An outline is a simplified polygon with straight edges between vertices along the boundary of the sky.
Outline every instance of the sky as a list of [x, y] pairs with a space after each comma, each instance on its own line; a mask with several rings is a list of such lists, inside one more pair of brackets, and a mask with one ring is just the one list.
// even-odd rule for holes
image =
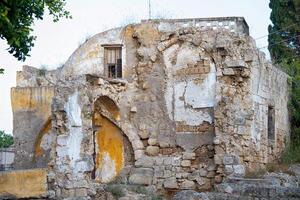
[[[19, 61], [6, 51], [8, 47], [6, 41], [0, 39], [0, 68], [5, 68], [5, 74], [0, 76], [0, 130], [4, 130], [7, 133], [12, 134], [13, 126], [13, 117], [10, 102], [10, 88], [16, 86], [16, 71], [20, 71], [23, 65], [33, 66], [38, 68], [45, 67], [48, 69], [55, 69], [65, 62], [72, 53], [86, 38], [94, 35], [107, 29], [121, 26], [131, 22], [138, 22], [142, 19], [147, 19], [149, 11], [148, 0], [68, 0], [66, 9], [71, 12], [73, 19], [63, 19], [54, 24], [50, 15], [45, 15], [43, 20], [36, 21], [32, 28], [34, 29], [33, 35], [38, 36], [30, 55], [24, 63]], [[153, 17], [180, 18], [222, 17], [223, 16], [244, 16], [250, 28], [250, 35], [255, 39], [263, 36], [267, 36], [256, 41], [258, 47], [263, 47], [267, 46], [268, 25], [272, 22], [269, 19], [271, 10], [268, 8], [269, 0], [151, 0], [151, 12]], [[267, 49], [260, 49], [263, 51], [268, 55]]]

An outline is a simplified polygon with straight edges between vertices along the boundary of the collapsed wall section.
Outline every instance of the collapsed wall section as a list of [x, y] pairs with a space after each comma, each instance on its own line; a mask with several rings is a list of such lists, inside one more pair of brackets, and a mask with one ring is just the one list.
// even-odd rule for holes
[[17, 87], [11, 89], [11, 97], [14, 120], [13, 122], [14, 128], [13, 132], [14, 138], [15, 157], [14, 166], [17, 169], [26, 169], [40, 167], [46, 167], [49, 160], [49, 154], [52, 143], [51, 124], [51, 105], [54, 94], [54, 87]]
[[[289, 141], [289, 120], [288, 111], [289, 91], [288, 76], [282, 70], [267, 62], [262, 54], [258, 54], [260, 60], [253, 65], [252, 88], [251, 88], [253, 99], [254, 120], [251, 129], [251, 137], [255, 144], [256, 154], [251, 158], [258, 165], [269, 163], [275, 163], [279, 161], [286, 145]], [[249, 167], [252, 171], [256, 170], [255, 166], [251, 165]]]
[[[248, 173], [252, 173], [265, 168], [268, 163], [278, 162], [285, 146], [285, 141], [289, 136], [289, 132], [288, 111], [287, 107], [288, 101], [288, 90], [287, 75], [283, 72], [267, 62], [264, 56], [255, 46], [254, 41], [244, 38], [237, 38], [231, 43], [224, 43], [219, 48], [219, 55], [216, 55], [215, 61], [221, 66], [217, 68], [217, 104], [215, 108], [215, 127], [216, 137], [214, 141], [216, 154], [215, 155], [215, 162], [218, 166], [217, 173], [226, 177], [242, 177]], [[231, 46], [234, 43], [239, 45], [235, 47]]]
[[[186, 21], [181, 22], [163, 21], [149, 21], [135, 25], [130, 25], [122, 29], [114, 29], [97, 35], [86, 42], [73, 54], [63, 68], [58, 70], [60, 79], [51, 93], [54, 99], [50, 102], [43, 87], [13, 89], [15, 105], [22, 98], [16, 98], [24, 93], [30, 106], [15, 106], [15, 120], [21, 120], [31, 114], [38, 115], [37, 119], [43, 119], [44, 126], [34, 121], [28, 123], [35, 128], [40, 125], [39, 131], [44, 133], [52, 127], [55, 144], [51, 150], [48, 176], [49, 190], [58, 197], [78, 197], [96, 194], [95, 188], [100, 184], [115, 183], [154, 186], [157, 190], [168, 191], [183, 189], [211, 190], [214, 184], [219, 183], [226, 177], [242, 177], [248, 171], [262, 167], [267, 163], [274, 161], [284, 148], [283, 138], [288, 134], [287, 99], [287, 77], [283, 72], [265, 63], [251, 38], [247, 36], [247, 30], [241, 27], [244, 23], [238, 20], [235, 29], [227, 30], [219, 24], [213, 23], [219, 28], [209, 27], [185, 26]], [[107, 43], [123, 45], [122, 56], [124, 77], [120, 79], [105, 78], [104, 47]], [[40, 86], [47, 83], [47, 79], [21, 78], [18, 84], [25, 86]], [[48, 110], [52, 103], [52, 110], [43, 111], [44, 106], [32, 106], [35, 99], [45, 103]], [[271, 142], [268, 129], [274, 120], [276, 125], [272, 128], [274, 133]], [[26, 69], [20, 76], [30, 76], [32, 69]], [[51, 123], [45, 116], [51, 112]], [[24, 132], [16, 128], [16, 135]], [[195, 25], [201, 22], [194, 20]], [[275, 116], [269, 117], [269, 112]], [[21, 128], [26, 126], [16, 125]]]

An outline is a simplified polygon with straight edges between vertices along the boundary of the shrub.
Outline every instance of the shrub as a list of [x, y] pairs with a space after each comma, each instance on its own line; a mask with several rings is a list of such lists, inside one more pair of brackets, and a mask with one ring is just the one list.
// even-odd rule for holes
[[116, 197], [117, 198], [119, 198], [125, 196], [125, 194], [121, 186], [119, 185], [107, 185], [105, 188], [106, 191], [112, 193], [112, 195]]
[[137, 186], [134, 190], [135, 192], [139, 194], [143, 194], [147, 195], [148, 193], [147, 189], [143, 186]]
[[282, 162], [286, 164], [300, 163], [300, 140], [298, 137], [297, 139], [293, 141], [290, 145], [287, 146], [283, 154], [282, 158]]
[[39, 69], [38, 74], [40, 76], [45, 76], [47, 71], [47, 66], [45, 65], [41, 65]]
[[151, 200], [163, 200], [163, 197], [157, 195], [153, 195], [151, 198]]
[[7, 134], [3, 131], [0, 131], [0, 148], [6, 148], [10, 147], [13, 143], [13, 137], [11, 135]]

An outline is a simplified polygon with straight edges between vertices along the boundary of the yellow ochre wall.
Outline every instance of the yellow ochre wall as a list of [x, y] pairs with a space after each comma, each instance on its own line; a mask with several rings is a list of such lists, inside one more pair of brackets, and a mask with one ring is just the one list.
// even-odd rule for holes
[[101, 128], [99, 130], [96, 134], [96, 146], [97, 144], [96, 152], [97, 150], [96, 157], [96, 167], [97, 175], [96, 179], [102, 183], [106, 183], [112, 181], [120, 172], [124, 166], [124, 149], [123, 138], [121, 130], [115, 125], [111, 121], [104, 117], [103, 116], [99, 124]]
[[13, 113], [15, 113], [21, 111], [34, 111], [40, 116], [46, 119], [50, 116], [51, 112], [51, 105], [52, 99], [54, 95], [54, 88], [52, 87], [30, 87], [22, 88], [16, 87], [18, 88], [12, 88], [11, 91], [11, 101]]
[[[11, 103], [13, 112], [14, 122], [14, 135], [15, 143], [20, 145], [15, 146], [17, 153], [15, 159], [15, 165], [16, 169], [28, 169], [38, 167], [45, 167], [47, 163], [45, 163], [47, 159], [43, 157], [44, 153], [44, 151], [41, 145], [42, 139], [44, 135], [49, 133], [51, 129], [51, 109], [52, 99], [54, 95], [54, 87], [16, 87], [11, 89]], [[36, 160], [37, 157], [42, 157], [43, 160]], [[24, 139], [26, 143], [23, 142]]]
[[2, 196], [3, 197], [28, 198], [31, 197], [39, 197], [42, 195], [46, 194], [47, 189], [46, 178], [46, 173], [47, 175], [46, 169], [33, 169], [31, 170], [22, 170], [16, 171], [0, 172], [0, 200]]

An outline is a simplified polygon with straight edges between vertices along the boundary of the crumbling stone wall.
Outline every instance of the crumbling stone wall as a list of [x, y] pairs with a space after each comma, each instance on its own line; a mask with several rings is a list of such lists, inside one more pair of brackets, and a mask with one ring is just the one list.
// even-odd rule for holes
[[[264, 167], [268, 163], [277, 162], [280, 157], [285, 145], [284, 141], [289, 139], [289, 125], [287, 105], [288, 103], [288, 90], [287, 75], [279, 69], [266, 62], [263, 54], [256, 49], [254, 41], [250, 38], [236, 38], [232, 42], [224, 43], [216, 48], [221, 52], [214, 59], [221, 67], [217, 68], [217, 104], [215, 107], [215, 129], [216, 137], [214, 140], [216, 154], [215, 155], [215, 162], [218, 166], [217, 173], [221, 176], [243, 176], [248, 172], [254, 172]], [[275, 106], [276, 111], [275, 118], [275, 132], [276, 140], [271, 142], [268, 138], [268, 106]], [[221, 37], [221, 42], [225, 39]], [[216, 179], [221, 179], [217, 175]]]
[[51, 108], [52, 98], [54, 95], [54, 87], [18, 87], [16, 88], [12, 88], [11, 93], [12, 104], [14, 120], [13, 122], [14, 128], [13, 135], [14, 133], [14, 140], [15, 154], [14, 167], [17, 169], [28, 169], [38, 167], [46, 167], [49, 160], [50, 159], [49, 154], [53, 139], [53, 135], [51, 131]]
[[[275, 67], [265, 63], [251, 38], [247, 35], [248, 31], [246, 22], [239, 19], [228, 18], [221, 20], [215, 19], [209, 23], [213, 26], [200, 26], [200, 21], [195, 20], [190, 22], [183, 20], [144, 21], [143, 23], [107, 31], [93, 37], [75, 51], [63, 68], [59, 69], [51, 80], [60, 80], [55, 82], [51, 111], [51, 129], [55, 138], [50, 155], [48, 183], [51, 196], [67, 197], [93, 195], [98, 184], [114, 181], [126, 184], [151, 185], [160, 190], [197, 189], [202, 191], [212, 189], [213, 185], [221, 182], [225, 176], [244, 176], [246, 171], [255, 170], [276, 159], [284, 147], [283, 138], [288, 136], [287, 97], [287, 76]], [[111, 79], [104, 76], [103, 44], [122, 44], [123, 79]], [[276, 139], [274, 145], [270, 146], [266, 136], [268, 128], [265, 123], [268, 116], [265, 111], [271, 101], [275, 109], [275, 135]], [[226, 28], [228, 20], [234, 20], [235, 28]], [[118, 147], [113, 149], [105, 148], [105, 144]], [[110, 176], [100, 176], [103, 171]], [[108, 143], [112, 136], [115, 143]], [[106, 137], [106, 132], [114, 132]], [[110, 103], [105, 104], [108, 98]]]

